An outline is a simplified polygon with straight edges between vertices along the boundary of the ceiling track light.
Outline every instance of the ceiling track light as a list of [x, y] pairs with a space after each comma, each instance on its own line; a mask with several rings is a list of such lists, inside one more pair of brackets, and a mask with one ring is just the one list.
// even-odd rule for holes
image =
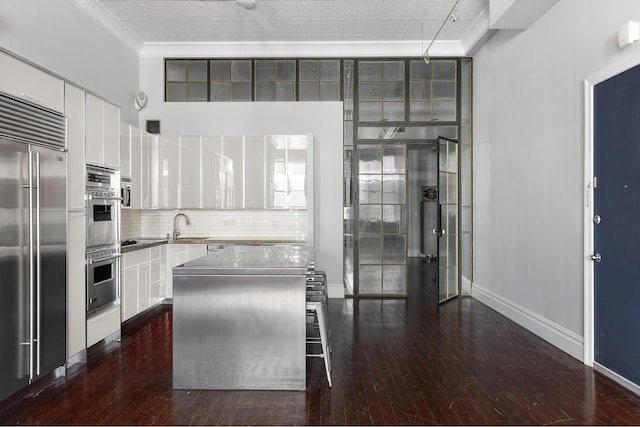
[[246, 9], [252, 9], [256, 7], [256, 5], [255, 0], [236, 0], [237, 5], [238, 5]]
[[[428, 64], [429, 62], [429, 51], [435, 41], [449, 19], [451, 18], [454, 23], [460, 18], [454, 14], [454, 13], [458, 4], [460, 0], [456, 0], [451, 9], [442, 23], [439, 29], [423, 54], [421, 58]], [[422, 40], [424, 41], [424, 36], [422, 36]], [[421, 27], [422, 29], [422, 22]]]

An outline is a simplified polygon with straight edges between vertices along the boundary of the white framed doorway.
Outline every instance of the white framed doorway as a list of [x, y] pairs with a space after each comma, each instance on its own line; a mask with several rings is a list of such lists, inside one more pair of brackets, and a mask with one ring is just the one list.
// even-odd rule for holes
[[[596, 300], [596, 271], [595, 262], [593, 258], [596, 254], [595, 228], [599, 221], [594, 218], [597, 213], [594, 208], [597, 184], [594, 179], [596, 159], [596, 127], [597, 119], [595, 110], [596, 102], [595, 90], [598, 85], [635, 67], [640, 65], [640, 57], [629, 57], [615, 62], [587, 77], [584, 82], [584, 199], [583, 231], [584, 235], [583, 248], [584, 282], [584, 347], [583, 362], [627, 388], [633, 392], [640, 395], [640, 386], [615, 371], [605, 363], [601, 363], [597, 352], [599, 338], [604, 336], [603, 331], [598, 329], [596, 307], [596, 302], [603, 306], [601, 299]], [[603, 353], [601, 349], [600, 358]]]

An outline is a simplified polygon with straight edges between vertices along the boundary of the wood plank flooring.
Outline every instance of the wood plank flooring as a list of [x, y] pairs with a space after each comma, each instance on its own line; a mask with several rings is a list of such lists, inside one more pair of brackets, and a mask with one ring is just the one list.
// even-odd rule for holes
[[34, 384], [30, 389], [0, 403], [0, 424], [97, 425], [401, 425], [416, 424], [513, 425], [579, 424], [630, 425], [640, 424], [640, 398], [634, 395], [475, 300], [461, 297], [436, 308], [432, 276], [434, 264], [414, 262], [410, 264], [410, 295], [408, 299], [330, 300], [330, 310], [333, 333], [333, 388], [328, 387], [321, 359], [311, 359], [308, 363], [308, 387], [306, 392], [179, 390], [171, 389], [171, 309], [159, 310], [156, 316], [124, 334], [122, 342], [95, 346], [89, 351], [89, 364], [72, 366], [65, 377]]

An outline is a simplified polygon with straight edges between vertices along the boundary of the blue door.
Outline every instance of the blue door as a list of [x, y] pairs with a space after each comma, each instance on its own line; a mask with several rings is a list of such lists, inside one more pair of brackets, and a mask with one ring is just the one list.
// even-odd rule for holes
[[594, 267], [594, 357], [596, 362], [632, 382], [640, 385], [640, 65], [607, 80], [594, 87], [594, 173], [596, 180], [594, 191], [594, 242], [595, 246]]

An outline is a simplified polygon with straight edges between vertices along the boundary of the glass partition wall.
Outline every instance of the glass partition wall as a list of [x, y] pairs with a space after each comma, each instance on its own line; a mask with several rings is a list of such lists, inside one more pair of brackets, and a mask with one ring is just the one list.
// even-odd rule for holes
[[281, 58], [187, 59], [171, 58], [165, 60], [165, 101], [171, 102], [296, 101], [343, 101], [344, 110], [343, 191], [344, 275], [345, 295], [350, 296], [406, 296], [407, 235], [412, 232], [407, 223], [409, 198], [420, 197], [408, 192], [407, 144], [435, 145], [441, 137], [456, 141], [456, 188], [448, 188], [448, 196], [455, 194], [455, 218], [455, 235], [447, 236], [447, 264], [454, 259], [456, 264], [447, 266], [447, 294], [469, 292], [472, 281], [472, 103], [472, 62], [470, 58], [432, 59], [428, 62], [414, 58], [345, 59]]

